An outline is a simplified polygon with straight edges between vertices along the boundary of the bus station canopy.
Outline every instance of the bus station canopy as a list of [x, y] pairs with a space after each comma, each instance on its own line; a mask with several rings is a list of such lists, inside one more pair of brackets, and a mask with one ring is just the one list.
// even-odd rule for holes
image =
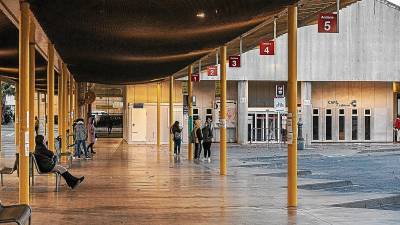
[[[197, 0], [166, 1], [150, 0], [28, 0], [34, 16], [64, 62], [77, 81], [110, 84], [132, 84], [160, 80], [172, 75], [179, 77], [186, 76], [185, 67], [208, 55], [203, 62], [203, 66], [215, 64], [215, 52], [218, 47], [228, 43], [228, 54], [239, 54], [239, 37], [243, 36], [243, 50], [247, 51], [257, 46], [260, 39], [273, 39], [273, 19], [277, 19], [277, 36], [287, 32], [287, 21], [286, 10], [288, 5], [299, 3], [299, 27], [315, 23], [317, 16], [320, 12], [335, 11], [336, 7], [336, 0], [305, 0], [298, 2], [294, 0], [221, 0], [217, 1]], [[18, 68], [18, 31], [15, 25], [9, 21], [5, 15], [0, 15], [0, 68]], [[39, 79], [45, 79], [46, 69], [46, 60], [37, 53], [37, 75]], [[343, 7], [357, 0], [341, 0]], [[4, 76], [10, 76], [10, 72], [4, 69], [0, 74]]]

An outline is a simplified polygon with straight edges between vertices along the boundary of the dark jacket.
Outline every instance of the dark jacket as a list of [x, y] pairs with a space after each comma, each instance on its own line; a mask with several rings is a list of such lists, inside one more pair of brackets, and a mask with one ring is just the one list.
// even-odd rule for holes
[[35, 152], [34, 154], [39, 168], [41, 172], [46, 173], [52, 171], [52, 170], [56, 164], [55, 161], [54, 153], [48, 150], [47, 147], [43, 144], [37, 144], [35, 148]]
[[195, 135], [196, 138], [195, 143], [201, 143], [202, 139], [203, 141], [202, 129], [200, 128], [195, 128], [195, 133], [196, 137]]
[[205, 126], [205, 128], [204, 126], [202, 130], [203, 138], [203, 142], [212, 142], [213, 134], [212, 130], [210, 126]]
[[170, 131], [173, 136], [174, 140], [177, 140], [182, 139], [182, 134], [181, 136], [182, 129], [179, 128], [179, 126], [172, 126], [171, 129], [171, 131]]

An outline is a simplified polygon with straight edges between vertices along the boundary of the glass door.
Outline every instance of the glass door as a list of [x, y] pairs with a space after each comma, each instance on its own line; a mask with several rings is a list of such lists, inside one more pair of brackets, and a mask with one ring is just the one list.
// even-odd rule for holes
[[274, 141], [278, 141], [278, 131], [279, 133], [278, 124], [278, 117], [277, 113], [269, 113], [268, 116], [268, 140], [269, 142]]
[[266, 113], [257, 113], [256, 116], [256, 141], [259, 142], [265, 142], [266, 140], [267, 135], [266, 128]]

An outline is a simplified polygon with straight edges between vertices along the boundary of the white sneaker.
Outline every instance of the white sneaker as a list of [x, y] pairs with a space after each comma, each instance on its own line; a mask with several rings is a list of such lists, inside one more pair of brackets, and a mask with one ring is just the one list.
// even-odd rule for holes
[[211, 158], [208, 158], [208, 162], [210, 163], [211, 162]]

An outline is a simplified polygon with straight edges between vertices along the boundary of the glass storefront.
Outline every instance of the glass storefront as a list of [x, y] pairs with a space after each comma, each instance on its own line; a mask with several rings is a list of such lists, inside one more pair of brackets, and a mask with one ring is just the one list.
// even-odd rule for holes
[[285, 134], [286, 130], [286, 113], [280, 113], [272, 111], [256, 112], [252, 112], [250, 111], [248, 115], [248, 141], [251, 143], [257, 143], [276, 142], [276, 143], [284, 141]]

